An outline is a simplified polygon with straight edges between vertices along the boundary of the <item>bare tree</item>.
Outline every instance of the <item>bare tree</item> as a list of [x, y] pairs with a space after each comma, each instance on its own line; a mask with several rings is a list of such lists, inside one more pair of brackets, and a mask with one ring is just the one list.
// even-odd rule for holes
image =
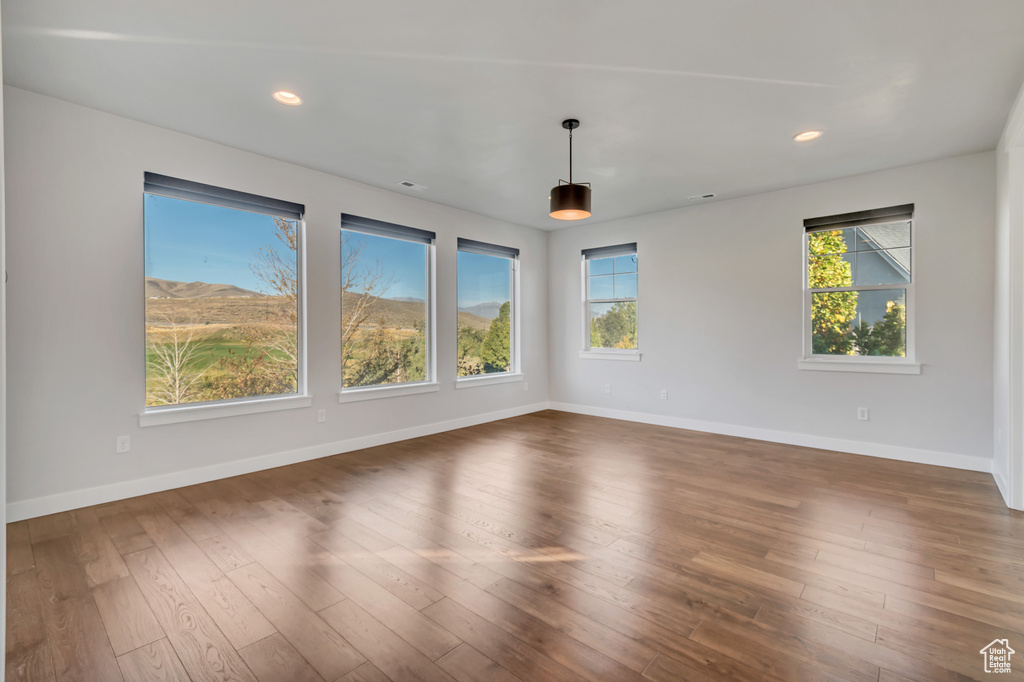
[[343, 230], [341, 247], [342, 337], [342, 364], [343, 370], [351, 364], [356, 349], [359, 332], [373, 314], [375, 303], [386, 294], [394, 282], [393, 277], [386, 277], [379, 261], [368, 263], [364, 257], [365, 241]]
[[163, 338], [157, 341], [155, 332], [147, 332], [147, 350], [150, 357], [147, 361], [147, 378], [154, 379], [154, 385], [147, 393], [147, 405], [179, 404], [188, 402], [198, 394], [197, 385], [206, 373], [208, 367], [197, 371], [193, 366], [199, 354], [206, 348], [196, 331], [197, 327], [194, 323], [168, 322], [167, 333], [159, 333]]

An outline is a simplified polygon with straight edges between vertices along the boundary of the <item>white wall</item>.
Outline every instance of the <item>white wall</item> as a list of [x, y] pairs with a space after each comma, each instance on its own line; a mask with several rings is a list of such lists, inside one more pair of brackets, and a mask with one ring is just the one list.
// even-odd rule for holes
[[[7, 459], [6, 452], [6, 302], [5, 266], [6, 260], [5, 211], [6, 204], [4, 194], [4, 139], [3, 108], [3, 94], [0, 90], [0, 565], [6, 566], [6, 480]], [[6, 580], [0, 586], [0, 640], [6, 641]], [[2, 73], [2, 49], [0, 49], [0, 73]], [[0, 670], [0, 682], [5, 679], [5, 672]]]
[[[8, 483], [9, 515], [16, 519], [242, 472], [538, 409], [547, 399], [547, 238], [544, 233], [382, 190], [17, 89], [6, 88], [7, 169], [9, 281], [8, 315], [9, 383]], [[145, 170], [296, 202], [306, 205], [309, 390], [314, 397], [312, 408], [140, 428], [137, 417], [144, 403], [144, 337], [142, 181]], [[339, 405], [340, 272], [338, 234], [341, 211], [437, 232], [437, 363], [441, 392]], [[455, 272], [457, 236], [521, 248], [523, 368], [529, 391], [520, 382], [455, 391]], [[114, 446], [116, 435], [131, 436], [131, 454], [115, 455]], [[328, 422], [315, 423], [316, 409], [327, 409]]]
[[[554, 407], [832, 449], [989, 471], [992, 457], [994, 196], [995, 157], [988, 152], [711, 204], [559, 231], [550, 237], [550, 334], [551, 400]], [[802, 220], [807, 218], [876, 208], [914, 202], [917, 359], [924, 367], [921, 375], [860, 374], [797, 370], [802, 347]], [[582, 340], [580, 249], [633, 241], [638, 242], [640, 363], [584, 360], [576, 357]], [[856, 407], [870, 408], [870, 422], [856, 420]], [[658, 399], [661, 388], [669, 389], [669, 401]], [[600, 188], [595, 188], [595, 211], [599, 213]]]
[[1024, 510], [1024, 374], [1021, 369], [1024, 364], [1024, 292], [1024, 88], [1022, 88], [1010, 115], [996, 154], [997, 160], [997, 258], [995, 278], [994, 397], [994, 450], [993, 473], [1008, 506]]

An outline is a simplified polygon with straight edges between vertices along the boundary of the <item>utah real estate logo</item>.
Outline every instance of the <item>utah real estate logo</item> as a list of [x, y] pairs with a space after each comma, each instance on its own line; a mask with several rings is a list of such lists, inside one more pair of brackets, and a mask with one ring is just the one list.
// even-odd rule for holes
[[1008, 645], [1008, 639], [996, 639], [979, 651], [984, 656], [984, 673], [1010, 673], [1011, 669], [1010, 656], [1016, 652]]

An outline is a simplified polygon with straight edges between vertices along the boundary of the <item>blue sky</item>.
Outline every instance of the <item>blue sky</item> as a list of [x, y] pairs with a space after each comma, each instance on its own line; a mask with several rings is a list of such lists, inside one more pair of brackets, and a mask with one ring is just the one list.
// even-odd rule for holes
[[424, 244], [342, 230], [345, 236], [342, 242], [342, 249], [362, 249], [357, 267], [374, 269], [379, 264], [383, 282], [390, 279], [391, 283], [384, 295], [387, 299], [406, 298], [425, 300], [426, 272], [426, 253]]
[[[287, 250], [277, 238], [274, 220], [270, 216], [189, 201], [145, 194], [145, 276], [175, 281], [226, 284], [271, 294], [249, 268], [255, 254], [261, 247], [268, 246], [281, 253]], [[378, 262], [386, 278], [393, 279], [385, 297], [424, 299], [426, 266], [424, 244], [350, 232], [353, 247], [361, 245], [360, 261], [371, 266]], [[511, 282], [509, 259], [463, 252], [458, 252], [458, 307], [469, 307], [485, 302], [503, 302], [510, 299]]]
[[511, 282], [510, 259], [459, 251], [458, 256], [458, 308], [465, 308], [486, 302], [496, 302], [501, 303], [510, 300]]
[[249, 268], [255, 252], [266, 245], [280, 252], [288, 250], [277, 238], [274, 220], [270, 216], [183, 200], [145, 194], [145, 276], [183, 282], [201, 281], [208, 283], [227, 284], [271, 294]]

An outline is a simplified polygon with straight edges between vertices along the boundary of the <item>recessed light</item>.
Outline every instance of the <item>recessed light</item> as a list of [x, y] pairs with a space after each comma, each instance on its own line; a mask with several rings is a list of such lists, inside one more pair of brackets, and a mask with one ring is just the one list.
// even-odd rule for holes
[[302, 103], [302, 99], [297, 95], [291, 92], [281, 90], [283, 91], [278, 91], [273, 94], [273, 98], [280, 103], [291, 106], [297, 106]]
[[809, 131], [802, 132], [794, 136], [794, 140], [799, 142], [803, 142], [810, 141], [816, 139], [822, 135], [822, 131], [818, 130], [811, 130]]

